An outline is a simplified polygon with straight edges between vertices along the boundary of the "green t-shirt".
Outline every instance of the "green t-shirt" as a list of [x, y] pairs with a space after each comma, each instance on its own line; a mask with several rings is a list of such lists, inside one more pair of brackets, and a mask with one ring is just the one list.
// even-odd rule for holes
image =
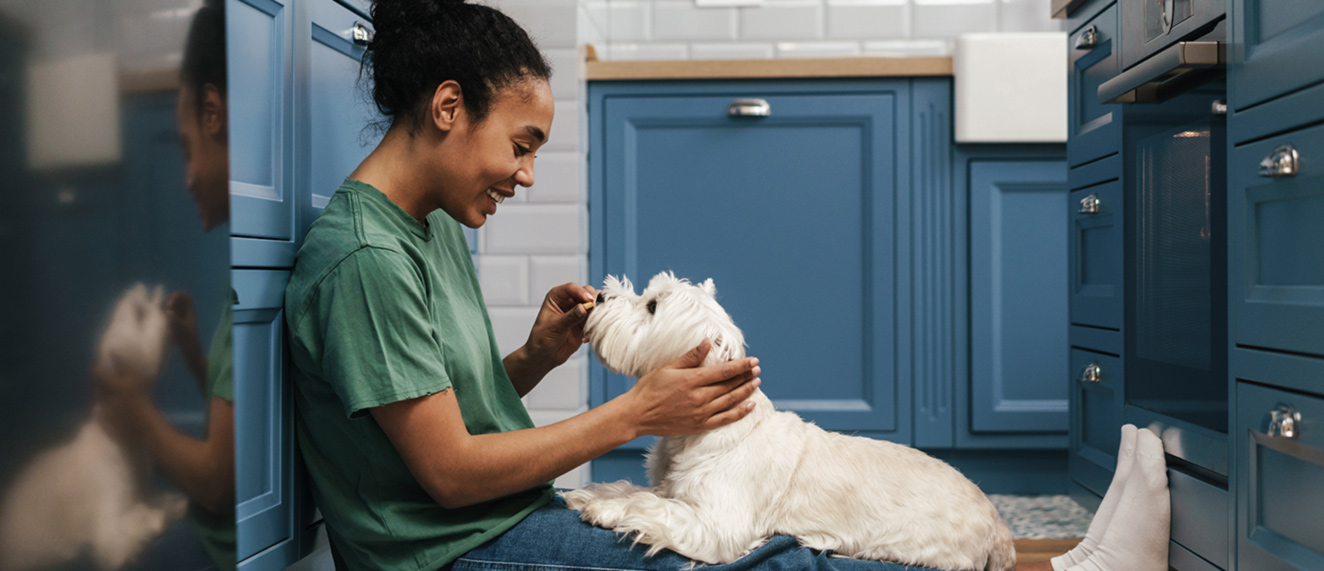
[[367, 409], [452, 389], [470, 434], [497, 433], [534, 426], [503, 367], [466, 242], [458, 223], [440, 210], [431, 213], [423, 225], [369, 185], [349, 179], [337, 191], [310, 230], [297, 258], [284, 301], [295, 387], [296, 424], [299, 443], [331, 540], [351, 569], [436, 569], [505, 531], [552, 498], [551, 485], [452, 511], [441, 507], [421, 487]]

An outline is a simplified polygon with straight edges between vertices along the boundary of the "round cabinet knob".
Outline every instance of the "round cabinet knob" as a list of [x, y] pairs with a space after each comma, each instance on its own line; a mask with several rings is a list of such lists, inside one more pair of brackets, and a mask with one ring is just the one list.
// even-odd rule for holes
[[735, 117], [766, 117], [770, 116], [770, 105], [766, 100], [760, 99], [740, 99], [731, 103], [728, 107], [727, 112], [728, 116]]
[[356, 21], [353, 26], [351, 34], [353, 42], [357, 45], [362, 46], [367, 46], [373, 39], [374, 35], [362, 22]]
[[1272, 178], [1295, 176], [1299, 171], [1299, 154], [1293, 146], [1289, 144], [1276, 147], [1271, 154], [1263, 159], [1259, 165], [1259, 175], [1263, 177]]
[[1088, 50], [1097, 46], [1100, 41], [1100, 35], [1096, 26], [1092, 25], [1081, 32], [1081, 34], [1076, 40], [1074, 47], [1079, 50]]
[[1101, 200], [1097, 194], [1091, 194], [1080, 200], [1080, 206], [1078, 210], [1078, 214], [1096, 214], [1100, 212], [1101, 204]]
[[1102, 381], [1102, 373], [1101, 366], [1096, 362], [1092, 362], [1083, 368], [1080, 378], [1081, 382], [1088, 382], [1097, 383]]
[[1267, 434], [1271, 436], [1280, 436], [1289, 439], [1296, 439], [1299, 435], [1301, 416], [1298, 410], [1289, 405], [1279, 404], [1269, 415], [1269, 424]]

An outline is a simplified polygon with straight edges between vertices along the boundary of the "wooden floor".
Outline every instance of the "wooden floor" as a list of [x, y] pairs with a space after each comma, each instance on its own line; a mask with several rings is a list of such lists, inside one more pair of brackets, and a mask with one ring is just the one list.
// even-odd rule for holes
[[1018, 563], [1026, 563], [1047, 561], [1051, 558], [1062, 554], [1076, 546], [1081, 541], [1080, 537], [1072, 539], [1015, 539], [1014, 543], [1016, 550]]

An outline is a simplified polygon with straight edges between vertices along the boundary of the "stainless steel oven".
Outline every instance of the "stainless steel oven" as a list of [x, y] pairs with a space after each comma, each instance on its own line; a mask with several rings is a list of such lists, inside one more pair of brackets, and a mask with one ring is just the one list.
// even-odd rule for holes
[[1226, 0], [1119, 0], [1122, 22], [1122, 36], [1124, 41], [1121, 52], [1123, 70], [1128, 68], [1177, 42], [1202, 35], [1226, 16]]

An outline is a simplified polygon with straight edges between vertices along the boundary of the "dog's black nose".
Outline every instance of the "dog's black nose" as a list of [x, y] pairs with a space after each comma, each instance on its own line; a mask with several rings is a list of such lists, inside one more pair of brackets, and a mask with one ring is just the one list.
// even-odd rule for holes
[[595, 305], [604, 303], [604, 294], [600, 292], [597, 296], [595, 301]]

